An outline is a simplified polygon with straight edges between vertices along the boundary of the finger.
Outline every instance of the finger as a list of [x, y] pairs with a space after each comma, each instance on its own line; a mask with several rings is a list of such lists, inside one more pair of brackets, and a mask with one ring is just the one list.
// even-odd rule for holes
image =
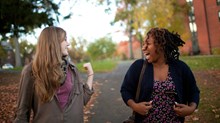
[[141, 104], [146, 106], [147, 104], [147, 102], [142, 102], [139, 104]]
[[183, 104], [176, 104], [176, 106], [181, 108], [186, 106]]
[[84, 69], [88, 70], [86, 69], [88, 69], [88, 65], [86, 63], [83, 65]]
[[148, 111], [149, 112], [147, 109], [145, 115], [148, 115]]
[[147, 108], [145, 109], [149, 110], [154, 107], [151, 105], [145, 107]]
[[90, 63], [85, 63], [83, 66], [85, 70], [86, 70], [90, 73], [93, 73], [93, 71]]
[[180, 112], [180, 108], [175, 105], [174, 104], [173, 108], [175, 112]]
[[147, 106], [152, 105], [152, 101], [148, 101], [150, 102], [146, 102], [146, 104]]
[[89, 63], [85, 63], [84, 66], [85, 67], [91, 66], [91, 63], [87, 62]]
[[176, 110], [176, 106], [174, 104], [173, 106], [174, 112]]

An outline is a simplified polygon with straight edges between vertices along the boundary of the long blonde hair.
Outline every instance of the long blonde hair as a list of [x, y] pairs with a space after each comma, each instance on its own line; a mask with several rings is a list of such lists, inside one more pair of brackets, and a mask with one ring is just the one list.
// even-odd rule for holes
[[65, 40], [66, 36], [66, 33], [62, 28], [51, 26], [43, 29], [38, 39], [38, 42], [36, 48], [36, 52], [33, 61], [32, 69], [34, 78], [35, 78], [35, 85], [36, 93], [40, 98], [41, 102], [49, 102], [53, 97], [57, 89], [60, 85], [59, 82], [62, 78], [64, 76], [63, 72], [61, 68], [62, 58], [61, 46], [61, 42]]

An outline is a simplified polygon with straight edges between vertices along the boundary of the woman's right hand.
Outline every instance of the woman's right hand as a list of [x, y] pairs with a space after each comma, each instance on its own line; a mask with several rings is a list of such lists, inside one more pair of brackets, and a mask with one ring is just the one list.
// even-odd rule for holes
[[133, 100], [128, 100], [128, 105], [136, 112], [142, 115], [144, 115], [148, 114], [149, 111], [152, 107], [152, 101], [146, 102], [135, 103]]

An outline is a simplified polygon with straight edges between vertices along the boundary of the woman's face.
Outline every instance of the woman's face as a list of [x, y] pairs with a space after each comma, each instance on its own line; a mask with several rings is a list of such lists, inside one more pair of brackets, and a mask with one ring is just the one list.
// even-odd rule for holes
[[61, 42], [61, 51], [63, 56], [67, 56], [68, 54], [68, 46], [71, 44], [68, 43], [66, 37], [65, 40]]
[[148, 36], [147, 36], [144, 42], [142, 50], [145, 56], [149, 63], [155, 63], [162, 58], [164, 58], [163, 53], [161, 52], [156, 52], [157, 48], [154, 43], [154, 38], [150, 35]]

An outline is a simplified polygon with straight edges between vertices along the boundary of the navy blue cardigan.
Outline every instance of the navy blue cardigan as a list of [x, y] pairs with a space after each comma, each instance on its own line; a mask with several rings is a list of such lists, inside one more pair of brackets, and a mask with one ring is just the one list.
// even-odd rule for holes
[[[200, 92], [196, 84], [196, 82], [193, 74], [189, 67], [182, 61], [180, 60], [176, 60], [168, 64], [170, 73], [176, 87], [176, 96], [175, 101], [182, 104], [188, 104], [192, 102], [195, 102], [198, 107], [199, 101], [199, 96]], [[136, 95], [138, 81], [143, 64], [145, 61], [142, 59], [138, 59], [131, 65], [126, 74], [123, 81], [120, 92], [124, 102], [127, 104], [127, 100], [131, 99], [135, 100], [135, 93]], [[149, 101], [150, 101], [151, 96], [153, 89], [153, 66], [151, 63], [147, 63], [148, 65], [144, 73], [143, 79], [141, 83], [141, 88], [138, 102]], [[139, 115], [141, 114], [136, 113], [136, 123], [138, 123], [142, 121], [143, 120], [143, 116]], [[183, 120], [184, 122], [184, 117]]]

